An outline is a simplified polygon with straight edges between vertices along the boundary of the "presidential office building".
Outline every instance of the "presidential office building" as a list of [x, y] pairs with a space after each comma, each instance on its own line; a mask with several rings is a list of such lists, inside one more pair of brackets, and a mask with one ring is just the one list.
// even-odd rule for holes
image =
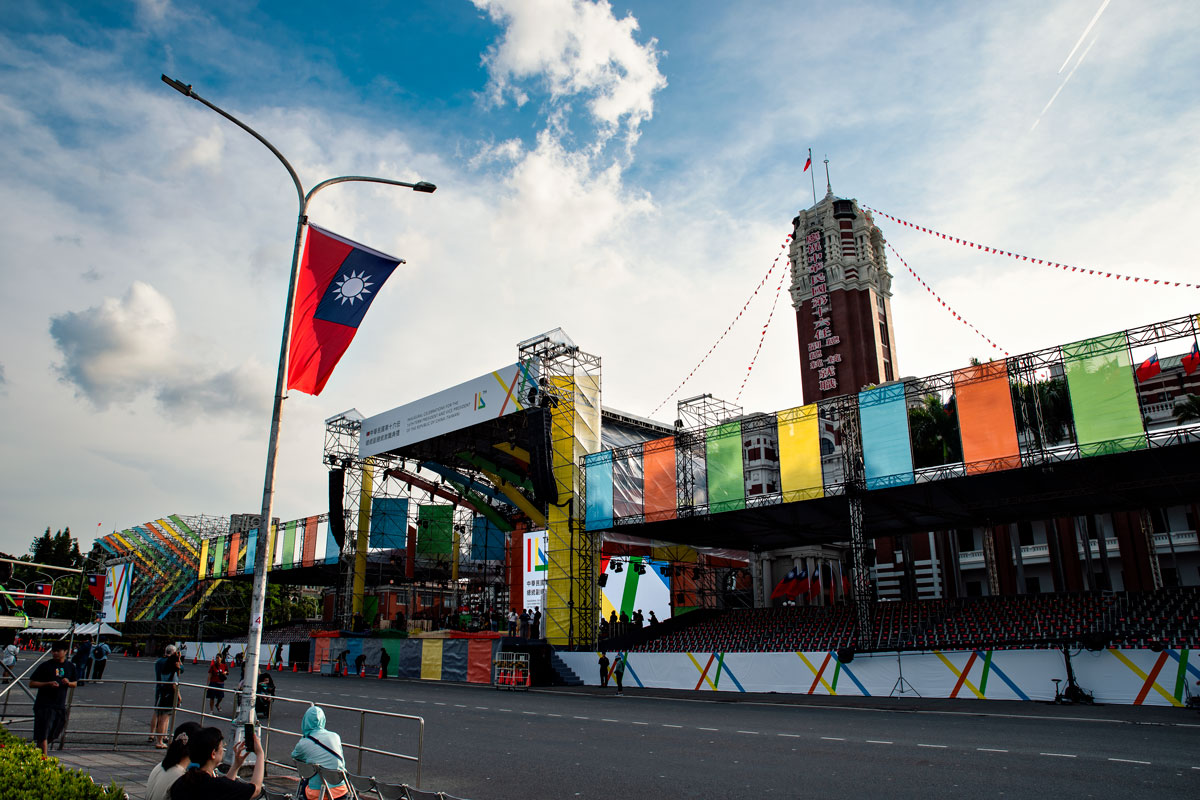
[[830, 190], [823, 199], [794, 218], [789, 258], [792, 270], [791, 295], [796, 314], [802, 378], [802, 396], [805, 404], [841, 395], [858, 393], [865, 386], [889, 382], [899, 377], [891, 310], [891, 276], [887, 268], [884, 237], [871, 218], [853, 199], [837, 199]]

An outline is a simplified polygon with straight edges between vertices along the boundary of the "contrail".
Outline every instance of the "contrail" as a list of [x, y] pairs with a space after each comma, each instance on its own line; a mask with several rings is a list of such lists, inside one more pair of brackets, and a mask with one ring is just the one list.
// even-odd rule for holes
[[1083, 62], [1098, 39], [1093, 39], [1057, 89], [1042, 110], [1033, 124], [1030, 129], [1031, 132], [1035, 129], [1044, 115], [1059, 95], [1079, 67]]
[[1103, 0], [1101, 5], [1081, 35], [1056, 74], [1061, 74], [1064, 68], [1081, 45], [1102, 14], [1110, 4], [1111, 0]]

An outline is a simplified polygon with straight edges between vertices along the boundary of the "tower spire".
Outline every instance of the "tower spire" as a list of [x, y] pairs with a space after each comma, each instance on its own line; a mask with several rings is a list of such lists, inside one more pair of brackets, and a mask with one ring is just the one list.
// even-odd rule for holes
[[832, 196], [832, 192], [830, 179], [829, 174], [829, 160], [827, 154], [824, 160], [825, 168], [827, 179], [827, 196]]

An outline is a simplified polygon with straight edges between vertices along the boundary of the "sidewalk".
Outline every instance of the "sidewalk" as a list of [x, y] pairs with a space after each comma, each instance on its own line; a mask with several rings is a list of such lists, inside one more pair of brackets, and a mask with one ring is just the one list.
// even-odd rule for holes
[[[151, 771], [162, 759], [162, 751], [152, 747], [119, 749], [102, 748], [88, 749], [86, 745], [77, 745], [62, 751], [52, 751], [51, 755], [59, 760], [64, 767], [81, 770], [90, 775], [97, 784], [107, 785], [116, 783], [123, 787], [129, 797], [135, 800], [144, 800], [147, 780]], [[285, 773], [277, 775], [268, 775], [265, 783], [271, 790], [292, 795], [296, 788], [296, 779]]]

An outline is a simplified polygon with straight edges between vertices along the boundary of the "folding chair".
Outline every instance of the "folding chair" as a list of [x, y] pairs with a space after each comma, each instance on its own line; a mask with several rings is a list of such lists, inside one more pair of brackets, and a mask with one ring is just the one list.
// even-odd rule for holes
[[366, 776], [362, 776], [346, 772], [346, 776], [350, 785], [355, 793], [360, 799], [369, 793], [378, 794], [374, 777]]
[[281, 792], [277, 792], [264, 787], [260, 796], [263, 800], [294, 800], [295, 796], [295, 793], [289, 794]]
[[[292, 760], [297, 770], [298, 777], [301, 782], [307, 781], [318, 774], [319, 767], [316, 765], [296, 760]], [[321, 794], [321, 798], [327, 796], [323, 785]]]
[[440, 792], [431, 792], [418, 789], [412, 787], [406, 786], [406, 796], [407, 800], [442, 800], [443, 796]]
[[322, 782], [323, 786], [323, 797], [328, 794], [324, 787], [335, 785], [345, 784], [348, 788], [347, 792], [343, 797], [352, 800], [357, 800], [358, 797], [354, 786], [348, 779], [348, 773], [343, 770], [317, 766], [317, 771]]
[[375, 790], [382, 800], [408, 800], [409, 796], [407, 786], [400, 784], [380, 783], [377, 779], [374, 783]]

